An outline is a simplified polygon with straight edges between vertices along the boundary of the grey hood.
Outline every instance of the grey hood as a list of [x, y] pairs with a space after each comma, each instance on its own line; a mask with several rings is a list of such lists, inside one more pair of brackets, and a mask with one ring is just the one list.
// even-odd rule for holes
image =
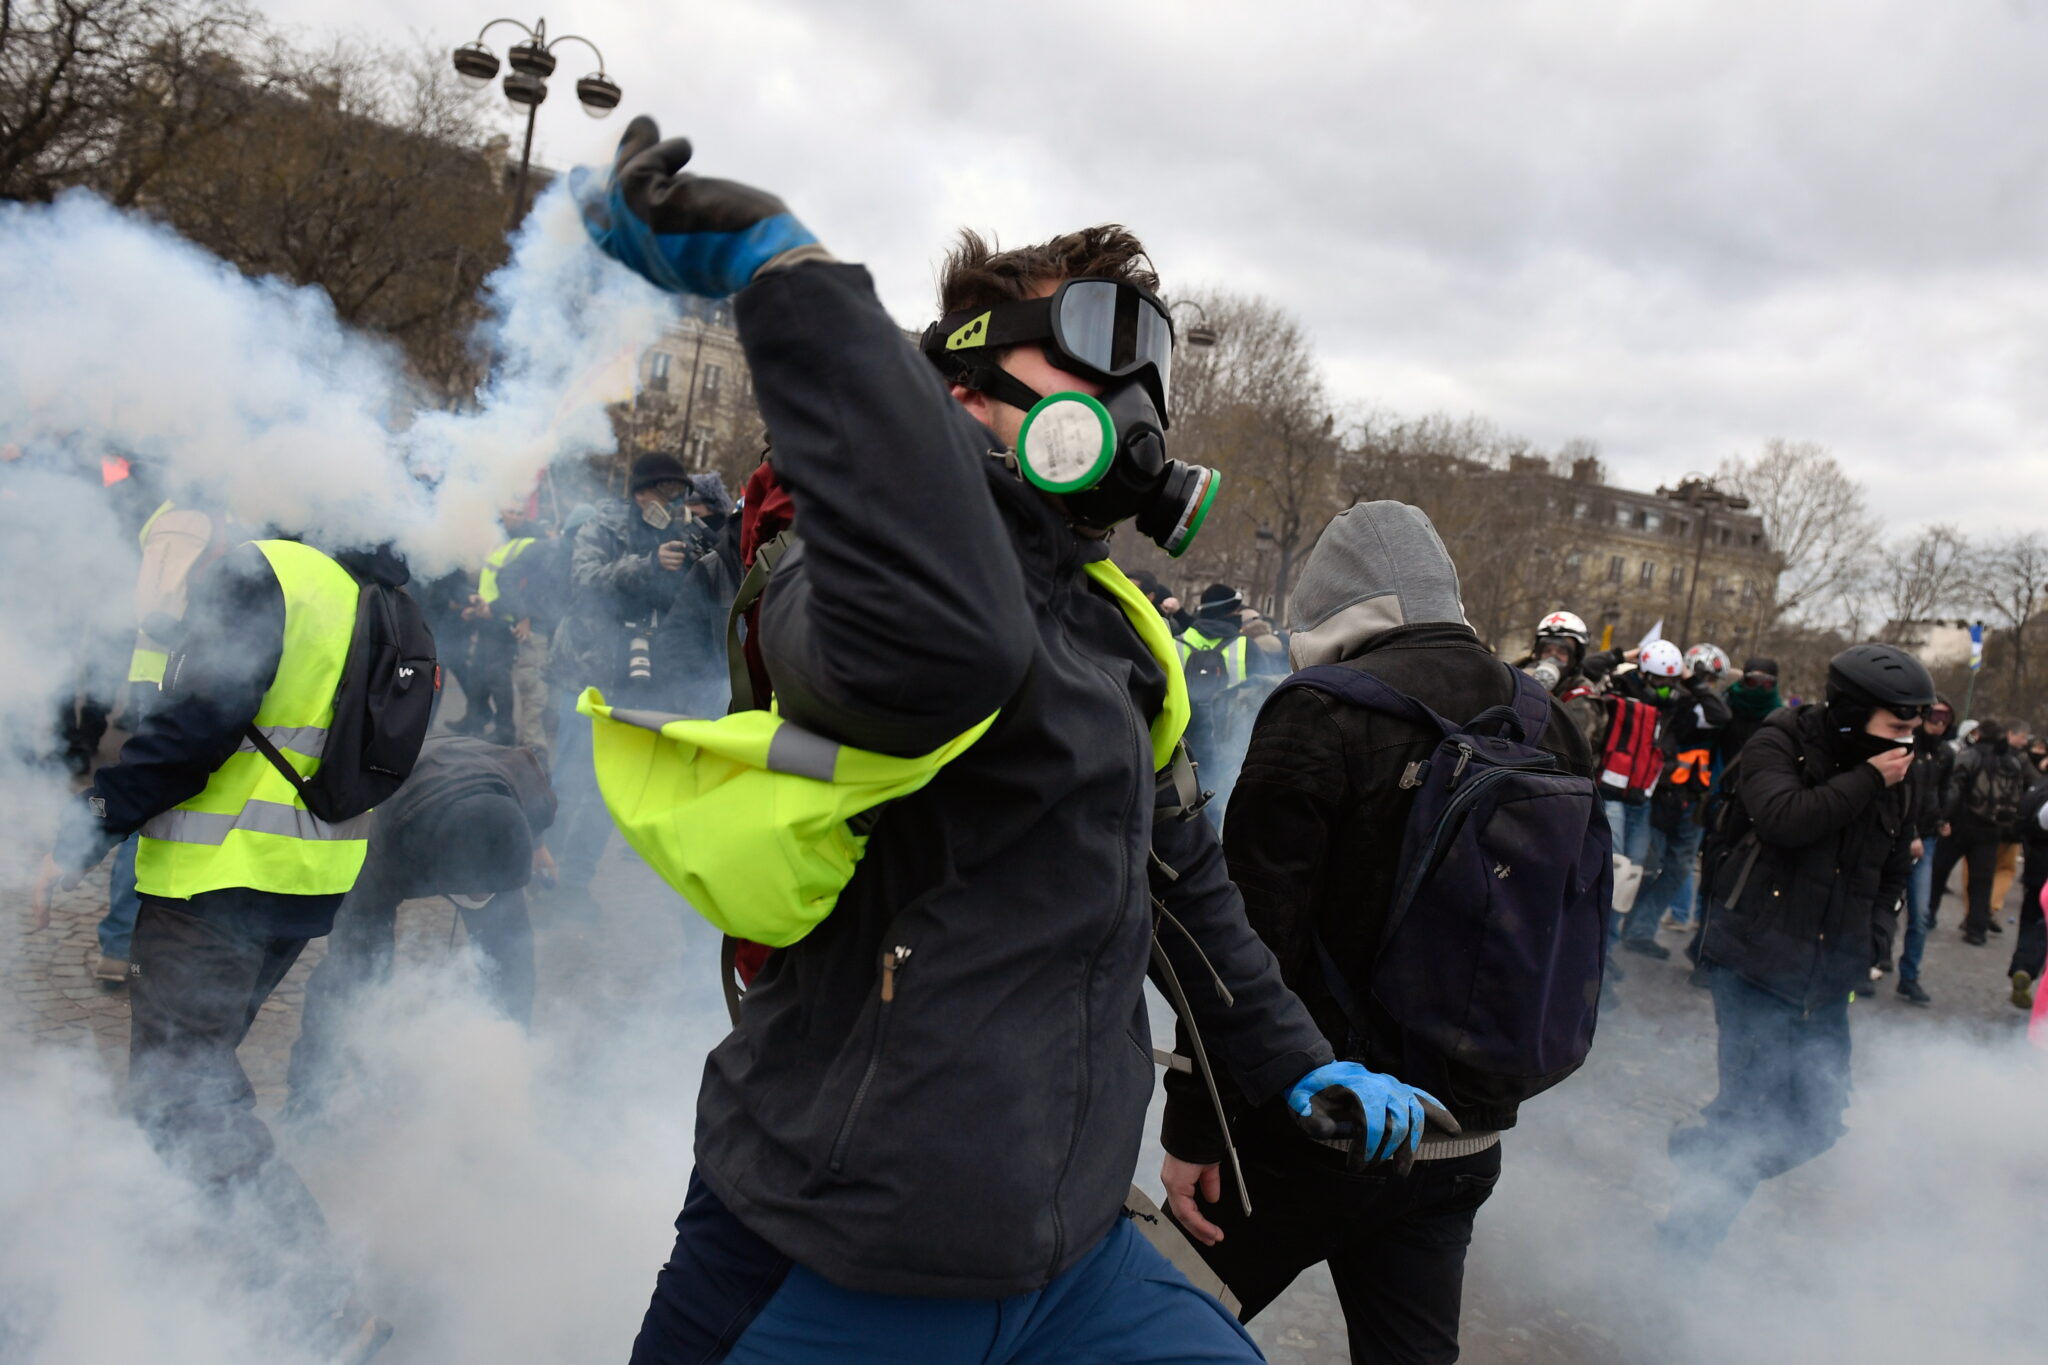
[[1466, 624], [1455, 566], [1428, 517], [1419, 508], [1392, 501], [1360, 503], [1336, 516], [1317, 540], [1290, 600], [1291, 630], [1290, 662], [1296, 669], [1335, 662], [1353, 655], [1370, 640], [1400, 626], [1428, 622]]

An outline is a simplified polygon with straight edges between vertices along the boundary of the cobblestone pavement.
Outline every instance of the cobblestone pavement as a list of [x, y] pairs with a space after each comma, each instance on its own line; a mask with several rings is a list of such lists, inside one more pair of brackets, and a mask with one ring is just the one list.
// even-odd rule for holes
[[[1467, 1279], [1463, 1359], [1482, 1365], [1635, 1365], [1616, 1337], [1632, 1306], [1596, 1283], [1568, 1297], [1528, 1298], [1527, 1258], [1570, 1255], [1584, 1240], [1643, 1235], [1663, 1205], [1662, 1167], [1641, 1153], [1661, 1153], [1664, 1135], [1712, 1095], [1711, 1018], [1704, 993], [1687, 985], [1678, 957], [1667, 963], [1625, 954], [1620, 1008], [1604, 1016], [1593, 1060], [1558, 1092], [1533, 1102], [1507, 1142], [1503, 1184], [1480, 1216]], [[125, 1067], [127, 1012], [124, 992], [91, 981], [95, 925], [106, 901], [104, 864], [58, 903], [52, 929], [29, 936], [19, 915], [0, 923], [0, 1047], [91, 1039], [117, 1077]], [[590, 921], [536, 915], [540, 982], [536, 1027], [547, 1027], [551, 1000], [604, 995], [625, 1008], [651, 991], [675, 991], [668, 959], [638, 951], [656, 917], [672, 923], [674, 898], [615, 838], [593, 889], [610, 930], [593, 932]], [[2011, 931], [1983, 951], [1960, 944], [1954, 927], [1960, 906], [1952, 894], [1930, 946], [1923, 979], [1937, 999], [1932, 1010], [1918, 1010], [1895, 999], [1888, 978], [1874, 1000], [1856, 1007], [1858, 1069], [1888, 1036], [1963, 1022], [1989, 1039], [2015, 1036], [2025, 1021], [2006, 999], [2002, 971]], [[1253, 1323], [1254, 1334], [1276, 1365], [1334, 1365], [1347, 1359], [1342, 1318], [1326, 1273], [1317, 1267]], [[266, 1114], [275, 1110], [307, 974], [322, 951], [316, 942], [262, 1010], [242, 1054]], [[445, 901], [412, 902], [402, 916], [401, 960], [418, 961], [447, 951], [455, 920]], [[1139, 1177], [1156, 1192], [1157, 1147], [1149, 1140]], [[0, 867], [17, 886], [25, 869]], [[2011, 926], [2017, 891], [2002, 917]], [[391, 1365], [410, 1365], [397, 1348]]]

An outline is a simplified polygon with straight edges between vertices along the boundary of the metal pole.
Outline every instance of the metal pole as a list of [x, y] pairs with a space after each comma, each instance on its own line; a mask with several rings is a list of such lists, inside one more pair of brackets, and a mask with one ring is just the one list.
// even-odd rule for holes
[[698, 373], [707, 322], [701, 315], [693, 313], [697, 326], [697, 334], [690, 380], [690, 391], [687, 397], [682, 440], [683, 446], [682, 456], [687, 461], [689, 453], [689, 440], [693, 427], [694, 402], [697, 395]]
[[1956, 717], [1955, 725], [1959, 726], [1962, 720], [1972, 718], [1973, 710], [1974, 695], [1981, 669], [1973, 665], [1971, 669], [1966, 692], [1965, 705], [1960, 715]]
[[1703, 499], [1703, 495], [1695, 492], [1695, 498], [1703, 500], [1689, 503], [1700, 517], [1700, 528], [1685, 613], [1680, 632], [1681, 641], [1691, 639], [1693, 615], [1699, 587], [1699, 579], [1706, 542], [1709, 517], [1709, 505]]
[[531, 151], [538, 105], [529, 105], [529, 115], [524, 137], [521, 159], [517, 178], [514, 202], [507, 230], [517, 228], [525, 214]]

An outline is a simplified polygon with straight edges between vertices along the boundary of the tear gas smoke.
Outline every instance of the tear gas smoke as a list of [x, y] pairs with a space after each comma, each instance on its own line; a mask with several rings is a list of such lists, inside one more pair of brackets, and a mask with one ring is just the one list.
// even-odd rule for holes
[[426, 408], [393, 349], [343, 328], [323, 291], [250, 278], [156, 225], [76, 191], [49, 205], [0, 207], [0, 441], [29, 451], [118, 452], [140, 457], [172, 490], [190, 486], [227, 498], [244, 524], [275, 527], [337, 549], [392, 541], [422, 575], [477, 561], [498, 542], [497, 509], [526, 498], [541, 467], [555, 458], [612, 450], [614, 437], [589, 379], [652, 342], [673, 306], [650, 286], [590, 250], [565, 182], [549, 187], [516, 237], [511, 261], [486, 283], [494, 320], [480, 340], [494, 358], [490, 378], [470, 409], [445, 411]]

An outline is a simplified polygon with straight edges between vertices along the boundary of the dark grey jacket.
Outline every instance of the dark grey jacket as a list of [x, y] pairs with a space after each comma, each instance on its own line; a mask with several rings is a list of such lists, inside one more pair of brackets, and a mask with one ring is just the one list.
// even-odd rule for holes
[[[737, 297], [738, 322], [783, 482], [794, 496], [802, 545], [779, 566], [761, 615], [762, 650], [786, 717], [842, 741], [901, 754], [923, 753], [999, 710], [989, 733], [922, 791], [888, 808], [836, 910], [805, 940], [772, 956], [746, 996], [739, 1027], [709, 1055], [700, 1096], [696, 1146], [700, 1175], [743, 1224], [798, 1262], [847, 1288], [886, 1293], [989, 1298], [1038, 1289], [1081, 1259], [1114, 1226], [1134, 1170], [1154, 1077], [1144, 999], [1156, 891], [1202, 945], [1236, 999], [1225, 1009], [1184, 938], [1165, 936], [1216, 1059], [1255, 1102], [1272, 1098], [1333, 1054], [1249, 927], [1206, 820], [1155, 822], [1148, 724], [1166, 680], [1116, 605], [1090, 585], [1082, 567], [1105, 547], [1076, 537], [1044, 500], [987, 457], [990, 435], [953, 402], [928, 364], [905, 343], [859, 267], [815, 262], [768, 275]], [[1178, 880], [1147, 875], [1155, 850]], [[897, 963], [883, 1000], [884, 954]]]
[[1887, 787], [1874, 767], [1859, 761], [1842, 769], [1829, 752], [1823, 706], [1810, 705], [1774, 712], [1742, 751], [1734, 791], [1706, 842], [1702, 881], [1709, 903], [1701, 956], [1731, 969], [1755, 986], [1805, 1008], [1844, 999], [1851, 990], [1868, 987], [1868, 967], [1887, 958], [1912, 861], [1911, 782]]
[[549, 673], [557, 683], [572, 690], [594, 685], [609, 692], [617, 686], [623, 666], [626, 622], [654, 625], [669, 611], [687, 575], [687, 569], [668, 571], [659, 566], [656, 552], [664, 541], [689, 538], [682, 523], [660, 531], [646, 524], [637, 505], [627, 498], [607, 504], [577, 531], [570, 553], [569, 602], [551, 642]]

